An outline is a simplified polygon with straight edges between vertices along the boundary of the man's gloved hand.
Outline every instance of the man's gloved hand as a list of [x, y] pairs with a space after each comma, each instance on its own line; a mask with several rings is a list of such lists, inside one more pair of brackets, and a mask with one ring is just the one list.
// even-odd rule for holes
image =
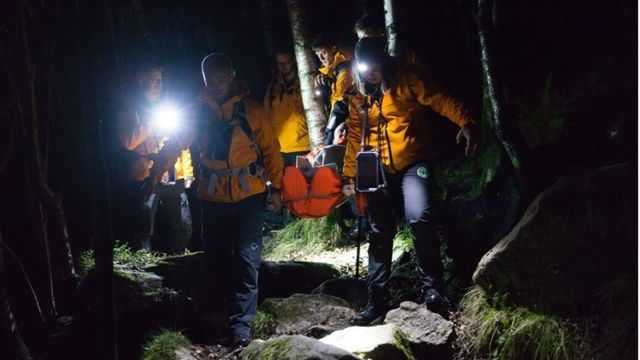
[[274, 212], [279, 210], [282, 206], [280, 191], [272, 189], [271, 194], [268, 200], [267, 205], [267, 210]]
[[342, 190], [343, 194], [347, 197], [353, 196], [355, 193], [355, 185], [353, 184], [344, 184]]

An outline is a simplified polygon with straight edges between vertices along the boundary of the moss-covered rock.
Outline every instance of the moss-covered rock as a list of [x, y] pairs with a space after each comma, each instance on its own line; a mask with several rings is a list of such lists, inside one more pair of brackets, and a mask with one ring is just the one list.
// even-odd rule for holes
[[142, 360], [186, 360], [189, 353], [185, 348], [189, 346], [191, 343], [187, 337], [176, 331], [164, 330], [159, 333], [151, 337], [145, 344], [142, 356]]
[[342, 299], [328, 295], [318, 294], [295, 294], [287, 298], [273, 298], [265, 300], [260, 309], [265, 313], [270, 315], [275, 324], [273, 327], [273, 334], [277, 335], [288, 334], [308, 334], [312, 326], [323, 325], [335, 328], [343, 328], [348, 326], [349, 320], [355, 315], [355, 311], [351, 308], [347, 302]]
[[258, 340], [254, 341], [240, 353], [240, 359], [245, 360], [303, 360], [307, 359], [324, 360], [357, 360], [357, 357], [345, 350], [332, 346], [311, 338], [300, 335], [293, 335], [291, 336], [283, 336], [265, 341]]
[[368, 327], [362, 327], [356, 326], [337, 331], [324, 338], [320, 339], [321, 342], [335, 346], [355, 354], [361, 358], [375, 360], [405, 360], [414, 359], [407, 337], [396, 325], [392, 324], [381, 325]]

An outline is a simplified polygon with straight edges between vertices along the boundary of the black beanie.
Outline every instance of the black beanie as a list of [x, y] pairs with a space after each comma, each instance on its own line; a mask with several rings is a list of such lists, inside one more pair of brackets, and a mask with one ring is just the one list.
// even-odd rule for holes
[[387, 56], [385, 49], [385, 44], [383, 39], [379, 37], [365, 37], [358, 40], [355, 47], [355, 55], [358, 60], [362, 61], [371, 62], [371, 63], [376, 62], [380, 63], [384, 61]]

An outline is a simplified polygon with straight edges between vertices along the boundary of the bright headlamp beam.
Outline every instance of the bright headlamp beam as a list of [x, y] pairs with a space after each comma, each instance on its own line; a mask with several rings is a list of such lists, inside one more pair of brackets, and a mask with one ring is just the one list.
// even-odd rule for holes
[[170, 104], [161, 104], [154, 110], [153, 117], [154, 125], [160, 130], [165, 132], [174, 130], [178, 125], [181, 119], [181, 114], [178, 108]]
[[368, 71], [369, 71], [369, 64], [365, 63], [367, 62], [358, 61], [357, 64], [357, 69], [359, 73], [364, 73]]

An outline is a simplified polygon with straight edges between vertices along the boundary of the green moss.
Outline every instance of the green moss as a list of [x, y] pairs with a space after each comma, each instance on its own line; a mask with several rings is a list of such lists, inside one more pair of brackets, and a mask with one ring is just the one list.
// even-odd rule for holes
[[172, 360], [176, 359], [175, 352], [182, 347], [186, 347], [191, 345], [190, 341], [182, 334], [180, 332], [163, 329], [160, 332], [152, 336], [144, 345], [142, 359], [145, 360]]
[[461, 302], [461, 316], [463, 323], [462, 330], [458, 335], [466, 342], [470, 342], [473, 346], [474, 356], [484, 357], [489, 356], [493, 359], [548, 359], [552, 360], [585, 358], [590, 352], [589, 345], [589, 338], [584, 336], [584, 324], [578, 324], [550, 315], [534, 312], [522, 307], [507, 307], [503, 305], [491, 305], [483, 291], [478, 287], [473, 287], [463, 298]]
[[95, 263], [94, 252], [93, 250], [88, 250], [81, 253], [78, 259], [77, 272], [78, 276], [80, 280], [84, 279], [91, 270], [95, 267]]
[[413, 359], [414, 357], [412, 352], [410, 348], [410, 344], [408, 340], [402, 333], [398, 332], [397, 331], [394, 335], [394, 341], [397, 348], [405, 355], [406, 359]]
[[300, 254], [315, 254], [336, 247], [346, 245], [346, 240], [336, 218], [337, 214], [331, 214], [330, 216], [314, 219], [299, 219], [289, 223], [286, 227], [281, 230], [276, 230], [272, 232], [273, 238], [269, 241], [265, 242], [263, 254], [266, 258], [289, 259], [293, 259]]
[[566, 107], [568, 102], [562, 99], [557, 92], [552, 89], [552, 75], [550, 74], [546, 79], [544, 87], [540, 98], [536, 98], [536, 94], [529, 93], [514, 103], [514, 107], [519, 115], [518, 122], [518, 126], [526, 141], [530, 147], [538, 147], [549, 143], [555, 139], [559, 134], [564, 124], [565, 120]]
[[276, 323], [273, 315], [268, 312], [261, 309], [258, 309], [251, 325], [253, 335], [258, 338], [266, 337], [271, 334], [275, 331]]
[[279, 360], [287, 357], [293, 347], [292, 342], [293, 341], [291, 336], [285, 336], [269, 340], [261, 346], [259, 352], [257, 347], [253, 348], [250, 345], [242, 354], [242, 358], [249, 360]]

